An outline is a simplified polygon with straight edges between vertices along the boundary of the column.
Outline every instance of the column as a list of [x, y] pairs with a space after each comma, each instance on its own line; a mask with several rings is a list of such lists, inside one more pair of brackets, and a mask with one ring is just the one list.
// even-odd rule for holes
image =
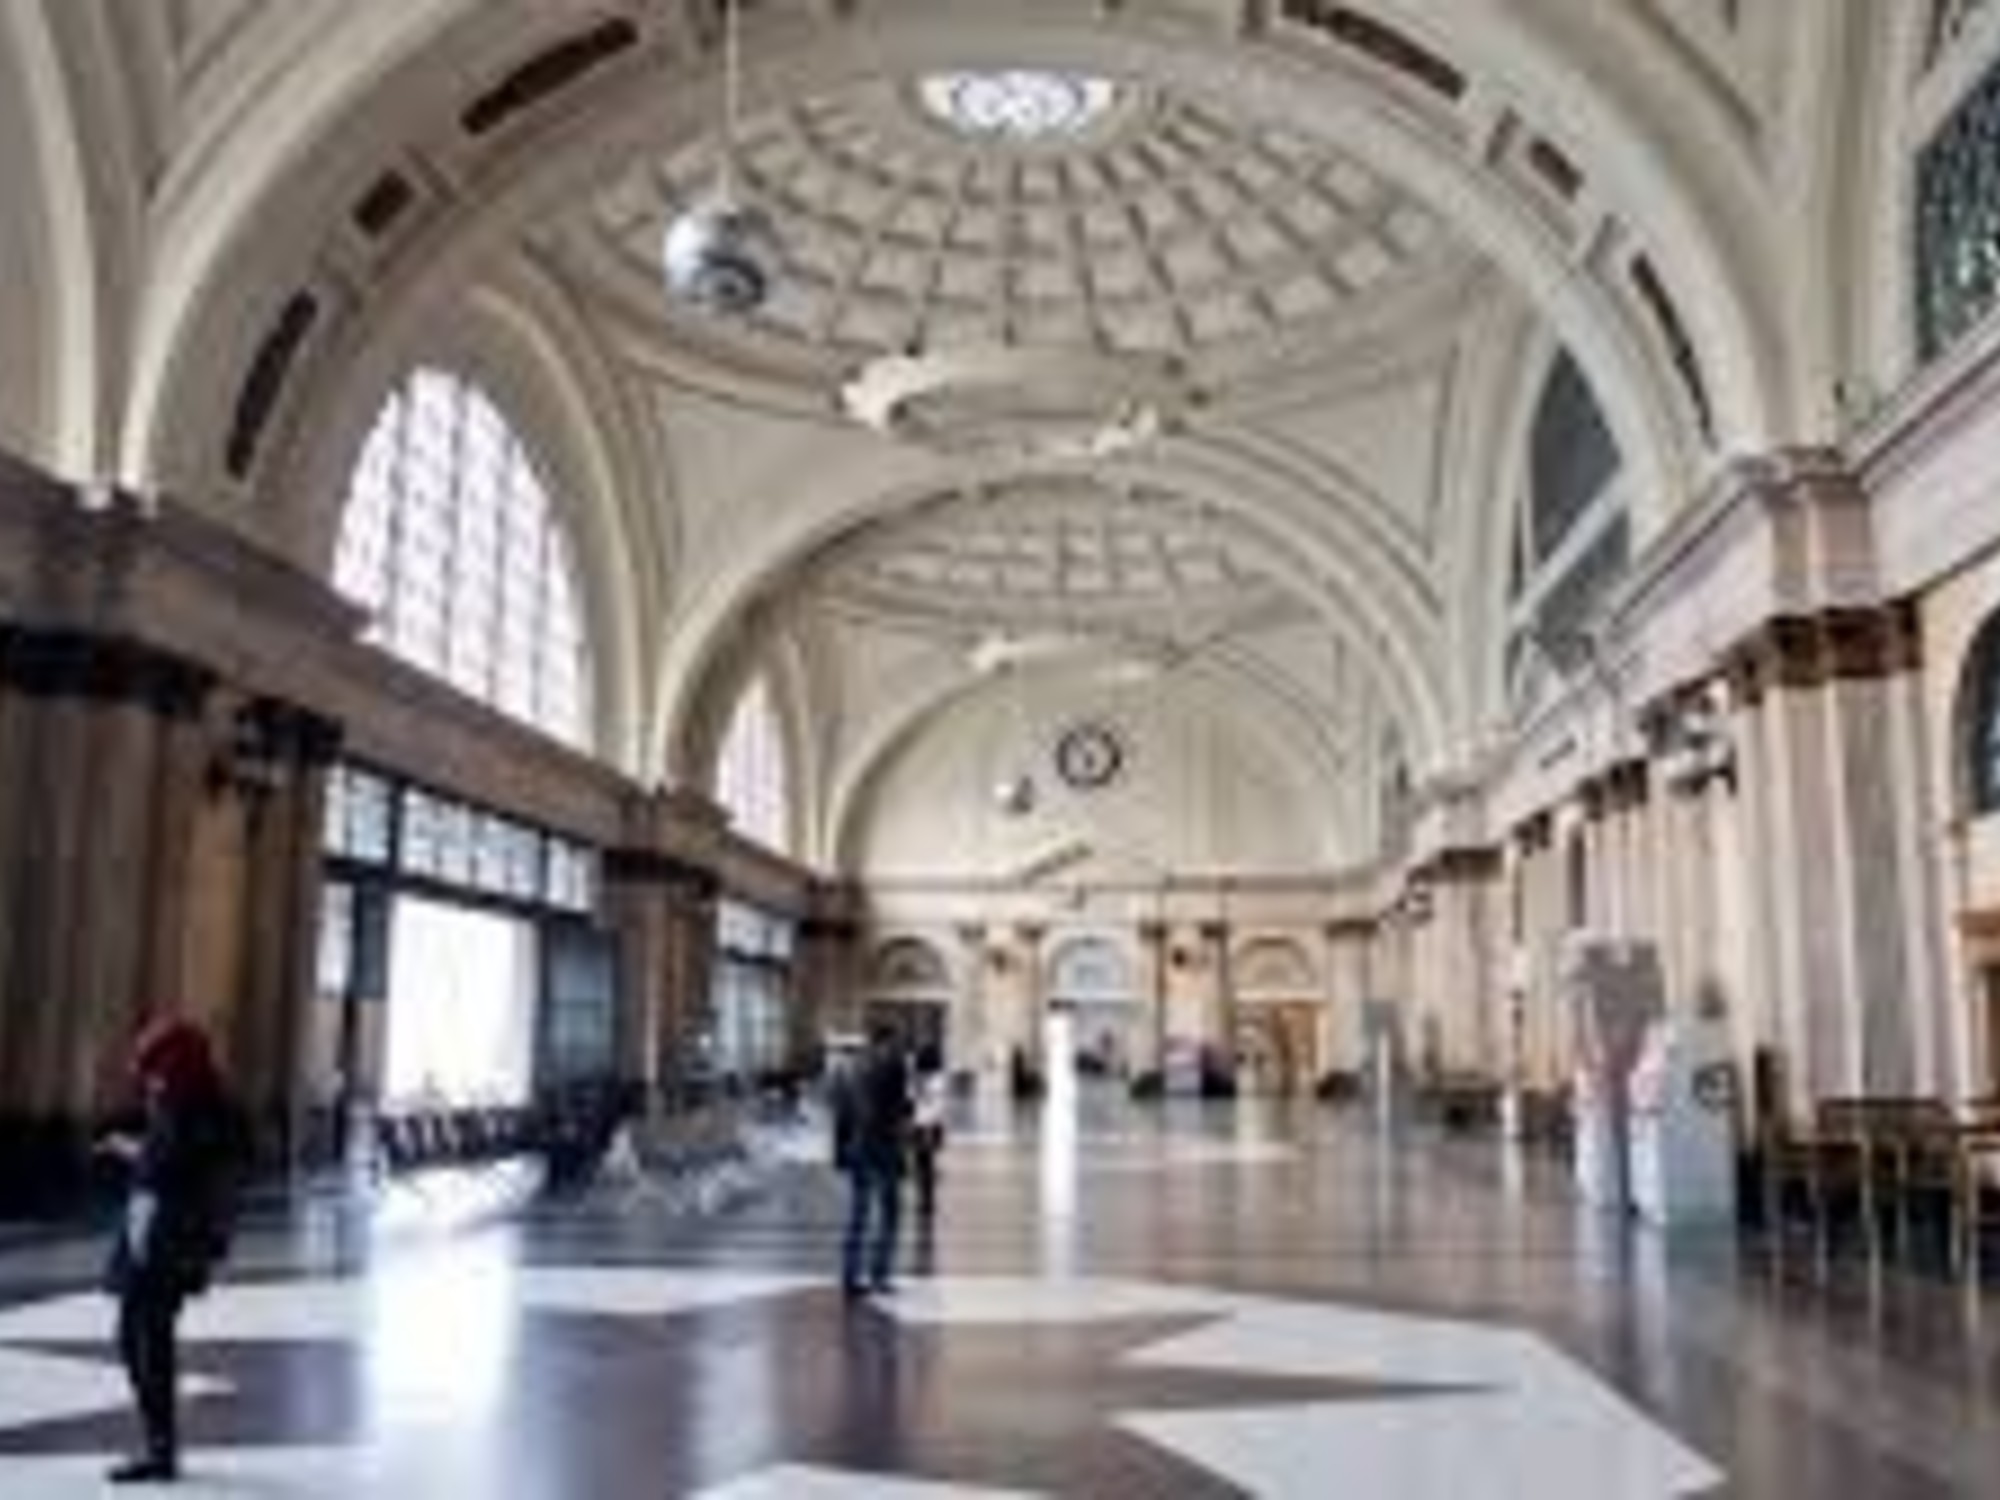
[[1434, 981], [1440, 988], [1435, 998], [1444, 1020], [1444, 1055], [1446, 1068], [1499, 1076], [1504, 1069], [1500, 951], [1495, 940], [1502, 862], [1498, 851], [1486, 848], [1456, 848], [1437, 855], [1430, 864], [1431, 919], [1423, 931], [1433, 947]]
[[1905, 1094], [1940, 1085], [1930, 1028], [1937, 968], [1925, 937], [1931, 928], [1923, 873], [1921, 820], [1911, 788], [1921, 741], [1913, 676], [1917, 666], [1915, 624], [1904, 607], [1888, 607], [1774, 621], [1732, 660], [1744, 756], [1745, 859], [1757, 894], [1756, 938], [1771, 1006], [1760, 1020], [1781, 1051], [1791, 1108], [1803, 1114], [1817, 1097], [1855, 1093]]
[[1352, 919], [1328, 922], [1323, 929], [1325, 948], [1325, 993], [1319, 1047], [1325, 1071], [1358, 1075], [1366, 1065], [1362, 1022], [1363, 1006], [1371, 997], [1370, 952], [1375, 930], [1374, 922]]
[[[609, 851], [604, 858], [604, 902], [606, 917], [617, 936], [619, 972], [619, 1014], [616, 1028], [619, 1078], [640, 1086], [650, 1112], [662, 1104], [668, 1011], [671, 1005], [668, 913], [656, 880], [649, 874], [648, 862], [632, 851]], [[802, 935], [800, 963], [809, 965], [811, 946]]]
[[1043, 1056], [1047, 999], [1042, 950], [1047, 934], [1046, 925], [1023, 921], [1014, 927], [1015, 946], [1017, 1011], [1014, 1045], [1020, 1046], [1034, 1068], [1046, 1078], [1047, 1061]]
[[1147, 1038], [1148, 1056], [1138, 1063], [1139, 1071], [1158, 1071], [1164, 1068], [1167, 1040], [1170, 1034], [1169, 1017], [1169, 950], [1170, 928], [1163, 920], [1149, 919], [1138, 923], [1137, 933], [1142, 961], [1141, 985], [1147, 1020], [1142, 1032]]
[[124, 1088], [123, 1063], [140, 1016], [179, 998], [171, 989], [155, 988], [151, 958], [186, 894], [186, 831], [162, 806], [185, 779], [168, 773], [179, 761], [168, 749], [187, 737], [202, 743], [201, 715], [214, 679], [192, 661], [134, 642], [81, 630], [0, 628], [0, 901], [0, 1201], [16, 1207], [55, 1204], [81, 1170], [84, 1125]]
[[862, 945], [860, 924], [850, 915], [828, 913], [811, 918], [801, 928], [800, 975], [803, 1000], [794, 1042], [803, 1046], [805, 1055], [816, 1055], [828, 1033], [855, 1034], [861, 1029], [860, 1002], [855, 980]]
[[1201, 922], [1198, 927], [1204, 970], [1210, 980], [1203, 1021], [1204, 1039], [1215, 1046], [1226, 1067], [1233, 1073], [1237, 1047], [1236, 1024], [1236, 1005], [1231, 958], [1231, 926], [1227, 921], [1214, 920]]
[[605, 861], [611, 916], [618, 929], [621, 955], [621, 1051], [630, 1075], [643, 1081], [656, 1108], [674, 1108], [684, 1101], [698, 1058], [698, 1039], [708, 1022], [715, 941], [717, 884], [711, 872], [651, 848], [629, 848], [610, 852]]
[[1567, 1034], [1558, 1010], [1555, 980], [1556, 950], [1568, 923], [1564, 907], [1564, 871], [1557, 849], [1554, 817], [1546, 812], [1526, 820], [1514, 833], [1521, 895], [1521, 930], [1517, 937], [1524, 988], [1521, 1022], [1525, 1083], [1541, 1090], [1555, 1087], [1568, 1063], [1562, 1052], [1562, 1038]]
[[953, 1069], [971, 1070], [983, 1083], [1000, 1074], [1002, 1061], [993, 1045], [988, 1007], [987, 929], [982, 922], [959, 923], [954, 931], [958, 940], [960, 981], [954, 1007], [954, 1042], [951, 1049]]
[[1446, 983], [1442, 971], [1442, 940], [1436, 927], [1437, 897], [1426, 869], [1418, 869], [1410, 874], [1397, 907], [1394, 929], [1400, 940], [1403, 969], [1405, 1044], [1419, 1078], [1429, 1084], [1448, 1066]]
[[230, 745], [212, 765], [213, 797], [239, 801], [246, 821], [245, 859], [242, 866], [240, 979], [225, 1029], [238, 1089], [275, 1155], [289, 1160], [302, 1143], [308, 1096], [309, 1032], [319, 925], [326, 774], [338, 751], [339, 727], [294, 705], [258, 697], [242, 704], [233, 719]]
[[664, 887], [668, 934], [666, 976], [668, 1003], [662, 1035], [662, 1073], [670, 1092], [687, 1087], [704, 1061], [702, 1040], [713, 1032], [713, 995], [718, 887], [713, 877], [700, 871], [692, 877], [673, 880]]

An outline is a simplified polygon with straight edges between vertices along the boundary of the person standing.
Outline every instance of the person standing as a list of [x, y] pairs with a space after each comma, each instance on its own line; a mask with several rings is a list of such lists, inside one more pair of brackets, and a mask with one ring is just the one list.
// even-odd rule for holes
[[187, 1299], [207, 1289], [216, 1267], [228, 1252], [237, 1176], [245, 1153], [241, 1116], [230, 1100], [206, 1033], [190, 1022], [168, 1019], [152, 1022], [139, 1036], [130, 1065], [142, 1109], [135, 1129], [105, 1137], [99, 1148], [127, 1164], [126, 1210], [110, 1249], [106, 1286], [117, 1301], [117, 1344], [143, 1426], [143, 1450], [111, 1471], [114, 1484], [172, 1482], [179, 1474], [177, 1407], [177, 1321]]
[[911, 1082], [898, 1037], [892, 1027], [876, 1027], [864, 1058], [835, 1088], [835, 1161], [849, 1179], [849, 1200], [842, 1266], [844, 1292], [851, 1297], [890, 1291], [900, 1216], [900, 1196], [911, 1109]]
[[940, 1159], [944, 1144], [948, 1101], [948, 1088], [941, 1055], [936, 1047], [927, 1047], [919, 1055], [914, 1098], [910, 1153], [919, 1219], [927, 1225], [935, 1219]]

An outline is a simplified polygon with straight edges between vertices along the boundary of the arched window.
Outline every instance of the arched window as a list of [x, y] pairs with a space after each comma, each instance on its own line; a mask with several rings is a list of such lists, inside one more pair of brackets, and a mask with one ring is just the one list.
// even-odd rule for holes
[[[2000, 66], [1988, 65], [1968, 86], [1918, 150], [1915, 173], [1915, 313], [1919, 356], [1927, 362], [1944, 354], [1981, 324], [2000, 302], [2000, 269], [1992, 249], [2000, 223], [1994, 188], [2000, 181]], [[1934, 33], [1940, 57], [1953, 50], [1982, 4], [1950, 3], [1940, 6]]]
[[1978, 814], [2000, 813], [2000, 614], [1985, 623], [1969, 655], [1961, 691], [1963, 748], [1966, 792], [1971, 812]]
[[449, 373], [424, 368], [413, 373], [383, 406], [353, 472], [335, 561], [335, 586], [373, 613], [368, 639], [486, 703], [575, 745], [587, 742], [589, 655], [569, 549], [536, 466], [510, 424], [484, 392]]
[[735, 831], [773, 850], [786, 851], [790, 844], [790, 808], [786, 760], [780, 723], [767, 681], [760, 677], [752, 681], [739, 699], [718, 755], [715, 780], [716, 801], [730, 813]]
[[1535, 701], [1549, 667], [1567, 676], [1588, 664], [1588, 632], [1596, 612], [1627, 571], [1632, 553], [1631, 529], [1620, 479], [1624, 464], [1612, 432], [1580, 366], [1566, 349], [1555, 363], [1538, 401], [1529, 438], [1527, 503], [1518, 522], [1510, 569], [1510, 623], [1505, 662], [1509, 690], [1518, 709]]
[[1539, 401], [1530, 438], [1530, 484], [1528, 525], [1521, 544], [1530, 568], [1539, 568], [1555, 555], [1617, 475], [1622, 460], [1603, 413], [1580, 366], [1565, 349], [1552, 370]]

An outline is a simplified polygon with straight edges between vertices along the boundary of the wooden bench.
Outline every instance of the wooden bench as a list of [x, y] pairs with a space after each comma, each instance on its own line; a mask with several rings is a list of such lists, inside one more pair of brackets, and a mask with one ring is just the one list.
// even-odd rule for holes
[[425, 1170], [448, 1167], [473, 1168], [489, 1165], [537, 1150], [539, 1133], [533, 1112], [525, 1107], [468, 1107], [410, 1110], [377, 1116], [375, 1127], [378, 1165], [384, 1175], [398, 1177]]
[[1956, 1111], [1934, 1096], [1823, 1098], [1815, 1106], [1813, 1131], [1805, 1136], [1781, 1135], [1767, 1145], [1770, 1223], [1781, 1227], [1788, 1197], [1802, 1197], [1821, 1251], [1829, 1249], [1840, 1218], [1852, 1214], [1870, 1259], [1880, 1257], [1891, 1242], [1906, 1251], [1920, 1222], [1931, 1216], [1943, 1225], [1947, 1258], [1953, 1270], [1977, 1269], [1988, 1230], [2000, 1230], [2000, 1205], [1989, 1188], [2000, 1153], [2000, 1106], [1982, 1102]]

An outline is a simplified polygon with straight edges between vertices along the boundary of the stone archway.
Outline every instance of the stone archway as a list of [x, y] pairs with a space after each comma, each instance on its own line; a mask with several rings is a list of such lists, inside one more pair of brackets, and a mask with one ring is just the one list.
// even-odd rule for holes
[[952, 1050], [955, 982], [942, 948], [923, 937], [904, 935], [883, 940], [871, 954], [862, 1006], [863, 1021], [870, 1027], [883, 1023], [894, 1027], [905, 1043], [920, 1053], [933, 1049], [941, 1061], [948, 1061]]
[[1235, 1023], [1233, 1040], [1239, 1089], [1246, 1094], [1291, 1097], [1310, 1095], [1324, 1067], [1322, 1039], [1326, 1011], [1324, 983], [1304, 944], [1288, 936], [1254, 938], [1239, 946], [1231, 958]]
[[[1055, 944], [1047, 963], [1044, 1041], [1046, 1052], [1064, 1044], [1071, 1048], [1079, 1077], [1124, 1082], [1145, 1065], [1148, 1055], [1147, 1012], [1138, 980], [1138, 966], [1128, 944], [1107, 934], [1088, 934], [1069, 937]], [[1057, 1058], [1045, 1056], [1045, 1068], [1053, 1077]]]

